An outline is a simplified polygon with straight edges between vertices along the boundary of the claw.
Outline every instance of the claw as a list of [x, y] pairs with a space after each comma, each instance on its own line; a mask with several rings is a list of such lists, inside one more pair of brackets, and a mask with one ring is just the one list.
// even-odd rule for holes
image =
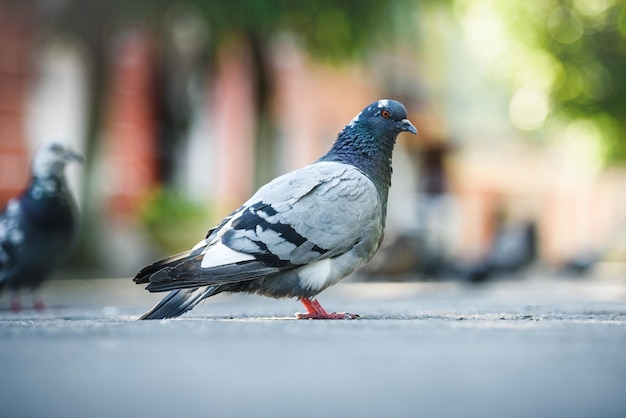
[[316, 299], [300, 298], [300, 300], [307, 309], [307, 313], [297, 313], [296, 316], [297, 319], [327, 319], [331, 320], [344, 319], [356, 319], [360, 316], [356, 314], [346, 313], [335, 313], [337, 312], [330, 313], [326, 312], [319, 302]]

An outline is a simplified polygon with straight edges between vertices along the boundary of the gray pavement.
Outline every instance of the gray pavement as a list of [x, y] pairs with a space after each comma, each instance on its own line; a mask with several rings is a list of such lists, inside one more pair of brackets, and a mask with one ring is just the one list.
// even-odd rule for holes
[[136, 322], [135, 318], [161, 297], [148, 294], [127, 279], [53, 281], [46, 285], [43, 296], [51, 308], [44, 312], [25, 311], [17, 314], [7, 311], [6, 295], [0, 302], [0, 417], [417, 417], [626, 417], [626, 280], [535, 280], [500, 281], [476, 287], [455, 283], [341, 283], [321, 294], [319, 299], [328, 310], [344, 310], [360, 314], [362, 319], [350, 321], [297, 321], [292, 314], [303, 309], [299, 302], [244, 295], [217, 296], [178, 320]]

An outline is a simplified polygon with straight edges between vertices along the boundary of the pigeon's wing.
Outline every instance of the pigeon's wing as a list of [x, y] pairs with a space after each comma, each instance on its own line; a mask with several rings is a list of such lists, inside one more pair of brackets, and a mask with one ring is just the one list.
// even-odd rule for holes
[[359, 170], [352, 166], [339, 163], [324, 162], [312, 165], [277, 178], [263, 187], [206, 239], [205, 246], [199, 254], [189, 257], [174, 265], [169, 265], [150, 276], [148, 290], [159, 291], [218, 284], [224, 284], [265, 277], [286, 269], [292, 269], [316, 261], [341, 255], [353, 248], [358, 242], [364, 239], [363, 232], [372, 223], [382, 223], [382, 207], [374, 184]]
[[8, 279], [16, 263], [17, 257], [24, 239], [24, 234], [20, 227], [20, 208], [18, 200], [12, 199], [8, 202], [5, 210], [0, 215], [0, 284]]
[[[257, 260], [251, 255], [241, 252], [234, 251], [222, 244], [221, 239], [223, 232], [229, 230], [230, 220], [245, 208], [243, 206], [225, 219], [216, 227], [207, 233], [207, 237], [190, 250], [164, 259], [142, 269], [134, 279], [135, 284], [148, 283], [150, 284], [145, 288], [151, 292], [159, 292], [180, 289], [194, 288], [207, 285], [209, 277], [217, 283], [223, 284], [261, 277], [277, 272], [278, 268], [268, 266]], [[208, 252], [212, 261], [209, 265], [204, 261]], [[184, 293], [180, 295], [188, 295]]]
[[240, 216], [234, 218], [230, 227], [222, 236], [222, 242], [231, 249], [250, 254], [270, 265], [302, 265], [315, 261], [340, 255], [352, 248], [362, 237], [363, 225], [373, 221], [382, 222], [382, 208], [374, 184], [359, 170], [353, 166], [331, 162], [325, 162], [312, 165], [282, 177], [262, 188], [247, 202]]
[[233, 216], [239, 212], [240, 209], [236, 211], [227, 217], [219, 224], [215, 227], [209, 230], [205, 239], [199, 242], [195, 247], [190, 250], [165, 258], [145, 267], [139, 271], [133, 280], [137, 284], [147, 283], [150, 281], [150, 277], [157, 272], [174, 267], [179, 264], [194, 258], [203, 252], [209, 243], [213, 241], [216, 231], [219, 231]]

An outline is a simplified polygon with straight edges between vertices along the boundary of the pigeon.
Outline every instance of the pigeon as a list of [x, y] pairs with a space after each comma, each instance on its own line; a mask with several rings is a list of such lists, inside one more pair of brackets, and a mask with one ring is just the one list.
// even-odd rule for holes
[[388, 193], [392, 176], [391, 158], [397, 135], [402, 132], [418, 133], [408, 118], [406, 108], [399, 102], [392, 100], [380, 100], [369, 105], [345, 126], [328, 153], [312, 164], [278, 177], [259, 189], [251, 198], [207, 233], [206, 237], [190, 250], [159, 261], [140, 270], [134, 279], [137, 284], [147, 284], [146, 289], [151, 292], [171, 292], [139, 319], [160, 319], [177, 317], [190, 310], [204, 299], [223, 292], [256, 294], [276, 298], [298, 298], [307, 309], [306, 313], [296, 314], [297, 319], [355, 319], [358, 315], [346, 313], [327, 312], [315, 297], [322, 291], [347, 276], [370, 259], [381, 245], [385, 224]]
[[44, 309], [43, 301], [35, 293], [42, 283], [66, 257], [71, 249], [77, 232], [78, 214], [76, 205], [68, 188], [64, 172], [67, 163], [75, 161], [82, 162], [83, 158], [66, 146], [58, 143], [50, 143], [39, 148], [34, 157], [32, 164], [32, 177], [27, 189], [19, 197], [10, 199], [0, 216], [0, 291], [6, 288], [11, 292], [11, 309], [18, 312], [21, 308], [19, 290], [26, 289], [31, 292], [35, 309], [40, 310]]

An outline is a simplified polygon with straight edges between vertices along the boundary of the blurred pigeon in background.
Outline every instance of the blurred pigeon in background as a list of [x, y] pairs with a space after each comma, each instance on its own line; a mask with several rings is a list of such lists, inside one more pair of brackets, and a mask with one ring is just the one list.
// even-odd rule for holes
[[10, 200], [0, 216], [0, 290], [7, 289], [11, 292], [11, 309], [17, 311], [21, 308], [19, 292], [22, 288], [32, 291], [34, 307], [39, 310], [44, 308], [42, 300], [35, 296], [35, 292], [41, 284], [65, 258], [72, 246], [76, 234], [78, 219], [76, 206], [67, 185], [64, 169], [68, 162], [82, 161], [82, 157], [63, 145], [55, 143], [42, 146], [36, 153], [32, 165], [32, 176], [28, 188], [21, 196]]
[[402, 132], [418, 133], [407, 117], [407, 111], [401, 103], [391, 100], [379, 100], [366, 107], [339, 134], [330, 151], [315, 163], [277, 178], [261, 188], [242, 206], [226, 218], [192, 249], [145, 267], [135, 276], [134, 283], [148, 283], [146, 289], [151, 292], [172, 291], [140, 319], [157, 319], [177, 317], [190, 310], [202, 300], [222, 292], [246, 292], [277, 298], [298, 298], [308, 311], [296, 316], [301, 319], [333, 319], [354, 318], [358, 315], [326, 312], [314, 296], [348, 275], [371, 258], [382, 242], [392, 170], [391, 159], [397, 135]]
[[499, 221], [495, 235], [485, 259], [468, 266], [457, 266], [456, 270], [459, 277], [473, 283], [480, 283], [498, 276], [506, 275], [510, 276], [531, 266], [537, 258], [538, 249], [537, 238], [537, 227], [534, 221], [515, 222], [508, 224]]

